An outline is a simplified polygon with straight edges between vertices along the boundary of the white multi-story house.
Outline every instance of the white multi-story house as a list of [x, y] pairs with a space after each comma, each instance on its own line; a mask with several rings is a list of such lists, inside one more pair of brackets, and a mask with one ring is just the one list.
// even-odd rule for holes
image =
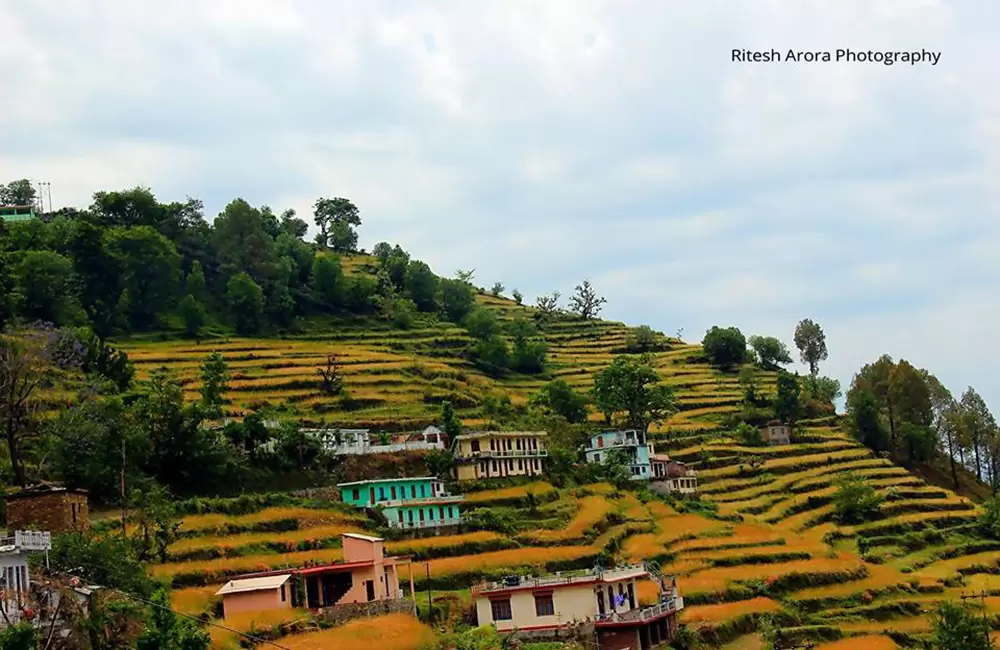
[[30, 604], [28, 599], [30, 584], [28, 557], [31, 552], [46, 552], [51, 549], [51, 536], [49, 532], [27, 531], [15, 531], [13, 535], [0, 539], [0, 603], [4, 616], [0, 616], [0, 627], [4, 626], [8, 620], [12, 625], [20, 622], [24, 608]]
[[387, 435], [388, 441], [379, 440], [379, 434], [372, 434], [369, 429], [303, 429], [304, 432], [320, 439], [326, 449], [337, 455], [355, 455], [417, 451], [443, 450], [445, 446], [444, 441], [445, 434], [435, 427], [431, 426], [418, 433], [401, 436]]

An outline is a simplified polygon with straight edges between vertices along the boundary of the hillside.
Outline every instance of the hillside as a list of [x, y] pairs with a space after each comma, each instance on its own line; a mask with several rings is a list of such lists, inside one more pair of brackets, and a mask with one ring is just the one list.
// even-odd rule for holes
[[[670, 349], [654, 353], [656, 369], [676, 391], [681, 411], [650, 431], [658, 448], [698, 468], [703, 497], [717, 512], [680, 502], [644, 501], [604, 483], [557, 489], [545, 482], [470, 493], [470, 508], [488, 508], [513, 522], [513, 530], [484, 530], [443, 537], [392, 541], [391, 553], [412, 554], [420, 565], [415, 575], [421, 608], [430, 588], [439, 618], [468, 606], [468, 586], [477, 580], [513, 572], [585, 568], [609, 554], [619, 560], [658, 560], [666, 572], [676, 574], [687, 605], [682, 619], [712, 646], [754, 647], [760, 617], [768, 614], [783, 640], [831, 642], [846, 634], [879, 648], [914, 643], [931, 628], [928, 613], [938, 602], [977, 589], [1000, 594], [992, 575], [1000, 558], [1000, 543], [980, 538], [974, 523], [979, 511], [974, 503], [881, 458], [848, 436], [833, 417], [802, 423], [796, 443], [782, 447], [745, 447], [721, 421], [740, 409], [741, 393], [736, 375], [712, 369], [702, 357], [700, 346], [670, 339]], [[232, 417], [269, 405], [279, 418], [390, 430], [417, 428], [437, 421], [442, 399], [453, 402], [467, 427], [483, 423], [481, 403], [488, 394], [506, 394], [519, 405], [550, 378], [563, 378], [580, 391], [590, 388], [593, 372], [607, 365], [624, 346], [630, 328], [620, 323], [566, 319], [549, 324], [543, 332], [550, 351], [545, 375], [490, 378], [458, 353], [472, 341], [464, 329], [436, 322], [402, 330], [368, 320], [311, 325], [309, 331], [279, 339], [224, 339], [200, 341], [121, 342], [143, 377], [162, 365], [179, 374], [191, 399], [198, 394], [198, 365], [209, 351], [222, 351], [233, 373], [227, 410]], [[241, 572], [339, 559], [338, 535], [346, 530], [377, 532], [371, 522], [333, 506], [310, 503], [300, 507], [276, 506], [236, 515], [200, 514], [185, 519], [182, 539], [172, 546], [170, 562], [153, 567], [153, 574], [173, 583], [175, 606], [193, 614], [211, 611], [212, 593], [227, 577]], [[878, 516], [860, 526], [840, 526], [832, 520], [835, 481], [852, 471], [888, 497]], [[339, 355], [352, 404], [350, 410], [319, 392], [317, 373], [329, 354]], [[291, 641], [309, 618], [295, 612], [281, 621], [253, 620], [254, 628]], [[476, 302], [497, 311], [506, 322], [533, 309], [480, 293]], [[356, 257], [344, 266], [354, 273], [368, 273], [366, 258]], [[745, 468], [749, 457], [759, 456], [764, 464], [755, 471]], [[773, 390], [774, 374], [762, 373], [765, 392]], [[986, 608], [1000, 614], [1000, 599], [986, 598]]]
[[[474, 342], [466, 330], [451, 323], [428, 319], [406, 330], [376, 319], [353, 318], [344, 320], [316, 319], [306, 324], [306, 332], [277, 339], [222, 338], [209, 340], [122, 341], [118, 343], [136, 365], [139, 379], [164, 366], [182, 381], [187, 396], [193, 400], [199, 392], [199, 365], [212, 350], [223, 354], [232, 372], [226, 415], [237, 418], [252, 409], [274, 408], [276, 418], [340, 426], [359, 426], [390, 430], [413, 429], [437, 422], [441, 401], [450, 400], [468, 427], [482, 423], [481, 400], [490, 393], [507, 394], [514, 405], [522, 404], [549, 379], [562, 378], [579, 391], [590, 390], [594, 372], [606, 366], [616, 353], [624, 352], [629, 329], [625, 324], [600, 320], [560, 319], [546, 325], [542, 332], [548, 349], [546, 373], [539, 375], [512, 375], [497, 379], [487, 376], [460, 353]], [[722, 414], [737, 410], [741, 395], [735, 373], [720, 373], [700, 358], [701, 347], [669, 338], [670, 350], [654, 352], [655, 366], [678, 397], [680, 412], [654, 431], [690, 432], [711, 428]], [[321, 393], [318, 372], [331, 353], [338, 356], [351, 402], [345, 411], [342, 403]], [[529, 319], [536, 309], [480, 292], [475, 302], [495, 312], [502, 323], [510, 323], [519, 315]], [[347, 275], [375, 274], [375, 258], [357, 255], [343, 258]], [[762, 389], [773, 388], [774, 373], [761, 372]]]

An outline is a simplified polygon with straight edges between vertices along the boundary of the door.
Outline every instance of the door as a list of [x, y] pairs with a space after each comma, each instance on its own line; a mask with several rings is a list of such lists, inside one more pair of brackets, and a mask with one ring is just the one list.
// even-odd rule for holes
[[376, 501], [375, 498], [375, 491], [374, 487], [370, 487], [370, 493], [369, 497], [370, 505], [374, 505]]
[[598, 608], [598, 612], [599, 616], [604, 616], [606, 612], [604, 594], [603, 590], [599, 590], [597, 593]]
[[366, 582], [366, 593], [368, 601], [375, 601], [375, 588], [373, 579]]

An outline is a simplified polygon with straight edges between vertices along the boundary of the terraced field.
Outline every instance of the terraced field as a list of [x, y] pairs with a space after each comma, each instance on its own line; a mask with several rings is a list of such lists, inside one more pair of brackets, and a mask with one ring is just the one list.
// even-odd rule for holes
[[[736, 374], [716, 371], [700, 360], [700, 347], [671, 339], [670, 349], [653, 354], [659, 374], [676, 391], [681, 411], [650, 431], [659, 448], [699, 469], [703, 505], [697, 507], [597, 485], [557, 489], [545, 481], [470, 494], [467, 511], [487, 507], [514, 530], [462, 531], [453, 535], [390, 542], [390, 553], [411, 555], [421, 608], [429, 588], [439, 602], [468, 608], [468, 586], [479, 580], [511, 573], [587, 569], [600, 559], [656, 561], [676, 576], [687, 605], [682, 620], [712, 646], [746, 650], [762, 647], [758, 624], [763, 616], [784, 640], [816, 642], [822, 648], [910, 646], [929, 631], [928, 613], [940, 601], [980, 589], [1000, 596], [1000, 544], [979, 537], [974, 526], [978, 507], [948, 490], [935, 487], [855, 443], [831, 420], [800, 423], [794, 444], [780, 447], [746, 447], [723, 428], [723, 418], [739, 409], [740, 392]], [[278, 417], [332, 425], [407, 430], [436, 422], [440, 401], [451, 400], [468, 427], [482, 423], [481, 403], [490, 392], [507, 393], [519, 405], [550, 378], [560, 377], [582, 391], [590, 388], [593, 372], [607, 365], [626, 343], [629, 329], [618, 322], [562, 320], [545, 327], [550, 367], [547, 376], [485, 377], [458, 352], [470, 342], [464, 330], [449, 324], [425, 322], [411, 330], [396, 330], [368, 321], [338, 324], [279, 340], [222, 339], [198, 344], [171, 341], [122, 343], [143, 377], [164, 365], [179, 377], [189, 398], [198, 395], [198, 365], [211, 350], [223, 353], [233, 373], [227, 413], [234, 418], [262, 405], [275, 407]], [[371, 522], [333, 508], [271, 508], [240, 517], [206, 514], [184, 520], [184, 537], [170, 548], [170, 561], [151, 570], [174, 586], [174, 606], [186, 612], [212, 615], [215, 588], [235, 573], [340, 559], [339, 533], [351, 530], [376, 532]], [[849, 471], [862, 476], [887, 497], [878, 519], [850, 528], [833, 521], [835, 482]], [[255, 628], [275, 626], [284, 646], [308, 648], [355, 637], [390, 649], [394, 636], [378, 637], [378, 626], [307, 632], [297, 621], [253, 621]], [[350, 410], [319, 392], [317, 371], [331, 353], [339, 357], [351, 402]], [[510, 301], [481, 295], [476, 299], [508, 321], [532, 311]], [[986, 597], [982, 606], [1000, 615], [1000, 600]], [[774, 375], [761, 374], [762, 390], [773, 391]], [[354, 272], [364, 272], [364, 259], [346, 264]], [[653, 596], [647, 584], [639, 593], [647, 601]], [[401, 636], [419, 639], [424, 631], [409, 631]], [[220, 648], [234, 639], [219, 638]], [[282, 520], [281, 530], [267, 527]]]

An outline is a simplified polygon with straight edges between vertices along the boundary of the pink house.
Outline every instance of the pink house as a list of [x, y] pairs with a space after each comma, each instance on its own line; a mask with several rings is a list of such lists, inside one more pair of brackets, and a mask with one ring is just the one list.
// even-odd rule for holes
[[[318, 610], [343, 605], [402, 599], [398, 568], [403, 562], [401, 558], [385, 556], [384, 539], [358, 534], [348, 533], [342, 535], [344, 562], [280, 571], [275, 571], [242, 576], [228, 582], [215, 594], [223, 597], [224, 616], [244, 611], [257, 611], [296, 607]], [[410, 580], [412, 594], [413, 582], [411, 571]]]

